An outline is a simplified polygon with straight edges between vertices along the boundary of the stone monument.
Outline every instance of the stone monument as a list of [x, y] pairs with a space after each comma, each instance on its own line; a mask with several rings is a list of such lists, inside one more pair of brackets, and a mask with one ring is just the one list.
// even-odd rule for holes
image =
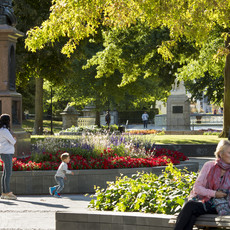
[[178, 84], [178, 80], [176, 79], [174, 84], [173, 85], [171, 93], [167, 101], [167, 116], [166, 129], [169, 130], [190, 130], [190, 104], [189, 99], [186, 94], [186, 92], [183, 81], [180, 81], [179, 86]]
[[96, 115], [97, 117], [96, 111], [96, 107], [93, 103], [89, 103], [91, 104], [86, 105], [84, 109], [82, 111], [83, 115], [78, 118], [78, 126], [88, 126], [95, 125], [96, 123]]
[[69, 104], [67, 104], [66, 108], [64, 110], [61, 114], [62, 116], [63, 128], [64, 130], [73, 126], [78, 126], [78, 117], [79, 113], [77, 111], [74, 107], [75, 106], [69, 106]]
[[11, 117], [11, 124], [12, 130], [16, 136], [17, 140], [15, 155], [17, 156], [25, 154], [26, 155], [30, 153], [30, 135], [22, 129], [22, 98], [21, 94], [17, 93], [16, 90], [15, 81], [16, 75], [15, 71], [16, 67], [15, 53], [16, 47], [16, 43], [18, 38], [23, 36], [24, 34], [19, 31], [14, 27], [16, 24], [16, 18], [13, 12], [11, 0], [1, 0], [0, 5], [0, 71], [0, 114], [5, 113], [9, 114]]

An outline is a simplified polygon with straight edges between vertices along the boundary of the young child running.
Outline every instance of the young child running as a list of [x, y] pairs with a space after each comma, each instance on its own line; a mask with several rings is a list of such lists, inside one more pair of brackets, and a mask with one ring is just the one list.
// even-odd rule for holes
[[62, 162], [59, 167], [54, 177], [55, 177], [55, 181], [59, 184], [53, 187], [49, 187], [49, 191], [50, 195], [54, 195], [56, 197], [61, 198], [60, 193], [63, 190], [64, 186], [64, 182], [65, 174], [70, 174], [74, 175], [74, 173], [72, 171], [68, 170], [68, 165], [67, 165], [70, 161], [70, 157], [69, 153], [66, 152], [62, 154], [61, 155], [60, 159], [61, 157]]

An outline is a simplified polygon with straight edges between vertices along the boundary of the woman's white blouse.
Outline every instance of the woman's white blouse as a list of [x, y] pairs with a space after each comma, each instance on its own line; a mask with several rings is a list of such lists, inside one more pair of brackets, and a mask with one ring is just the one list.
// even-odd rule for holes
[[14, 144], [15, 146], [16, 141], [10, 132], [7, 128], [0, 128], [0, 154], [14, 154], [15, 150]]

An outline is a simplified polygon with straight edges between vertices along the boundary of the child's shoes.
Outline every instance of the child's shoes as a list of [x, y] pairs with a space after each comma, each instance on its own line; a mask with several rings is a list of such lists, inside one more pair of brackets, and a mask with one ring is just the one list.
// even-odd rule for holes
[[62, 198], [60, 194], [56, 192], [55, 191], [54, 196], [58, 198]]
[[55, 187], [49, 187], [49, 192], [52, 197], [54, 194]]

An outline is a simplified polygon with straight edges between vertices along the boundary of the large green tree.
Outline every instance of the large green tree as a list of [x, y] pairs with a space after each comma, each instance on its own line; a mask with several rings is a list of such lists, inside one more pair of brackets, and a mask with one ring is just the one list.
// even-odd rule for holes
[[224, 96], [224, 73], [223, 71], [225, 63], [225, 59], [223, 55], [223, 48], [224, 40], [221, 36], [221, 33], [224, 31], [223, 28], [215, 27], [208, 40], [207, 43], [194, 54], [186, 57], [179, 57], [180, 61], [184, 63], [183, 67], [178, 70], [177, 77], [184, 79], [185, 85], [188, 90], [192, 95], [192, 99], [200, 99], [206, 96], [211, 103], [218, 104], [222, 104]]
[[225, 88], [224, 93], [224, 118], [223, 135], [226, 136], [230, 128], [230, 61], [228, 28], [230, 28], [230, 22], [228, 19], [230, 15], [229, 9], [230, 5], [230, 0], [169, 0], [165, 1], [161, 0], [156, 1], [154, 0], [115, 0], [83, 0], [79, 1], [65, 0], [57, 0], [53, 2], [49, 19], [43, 22], [41, 27], [37, 27], [33, 29], [28, 33], [27, 46], [32, 51], [43, 48], [46, 43], [52, 43], [61, 37], [68, 37], [68, 41], [63, 47], [62, 52], [68, 55], [73, 52], [80, 40], [96, 33], [98, 28], [101, 24], [115, 29], [123, 27], [127, 27], [132, 24], [136, 24], [137, 20], [144, 22], [153, 28], [167, 26], [170, 30], [171, 42], [164, 41], [158, 51], [168, 58], [172, 58], [171, 47], [176, 45], [179, 40], [183, 37], [201, 47], [205, 45], [213, 28], [217, 24], [222, 26], [227, 30], [223, 35], [226, 42], [225, 52], [226, 60], [224, 79]]
[[[43, 134], [43, 79], [47, 79], [51, 81], [53, 85], [59, 84], [63, 84], [63, 76], [68, 77], [68, 73], [70, 60], [65, 58], [65, 57], [60, 51], [60, 47], [61, 42], [55, 45], [55, 47], [49, 46], [44, 50], [34, 53], [29, 52], [25, 47], [25, 37], [20, 39], [17, 44], [17, 57], [16, 55], [17, 63], [17, 89], [23, 96], [23, 102], [28, 102], [29, 104], [23, 108], [27, 109], [31, 104], [31, 103], [35, 104], [35, 115], [34, 132], [37, 134]], [[49, 14], [49, 9], [51, 5], [51, 0], [47, 1], [48, 0], [31, 1], [33, 0], [14, 0], [14, 10], [18, 23], [16, 28], [26, 34], [29, 29], [37, 25], [41, 24], [42, 21], [48, 18]], [[32, 85], [35, 81], [36, 87]]]
[[[102, 35], [90, 40], [87, 39], [79, 44], [79, 47], [73, 56], [75, 57], [73, 64], [73, 77], [66, 82], [64, 88], [54, 91], [63, 97], [64, 94], [77, 104], [79, 105], [93, 101], [96, 106], [98, 111], [105, 109], [111, 109], [115, 107], [120, 110], [125, 109], [149, 107], [154, 104], [156, 99], [163, 99], [167, 97], [174, 79], [173, 75], [177, 68], [178, 63], [172, 64], [166, 61], [157, 53], [157, 48], [163, 40], [169, 39], [169, 32], [166, 28], [153, 30], [141, 24], [125, 29], [121, 29], [117, 31], [103, 30]], [[127, 76], [133, 76], [133, 80], [129, 80], [129, 84], [124, 84], [123, 79]]]

